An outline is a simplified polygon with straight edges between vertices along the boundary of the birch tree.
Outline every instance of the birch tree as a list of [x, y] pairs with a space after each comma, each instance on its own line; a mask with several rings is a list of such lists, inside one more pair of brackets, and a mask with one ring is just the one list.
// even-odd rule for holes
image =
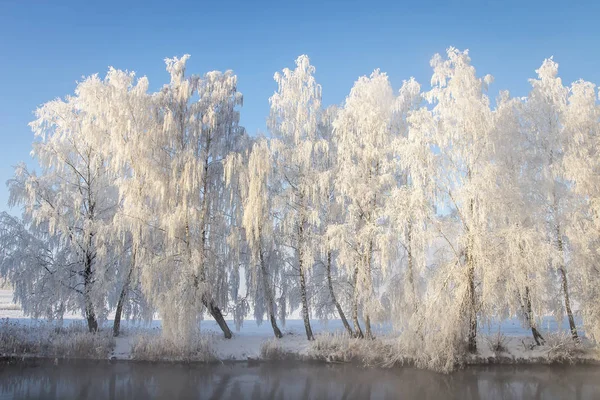
[[546, 308], [546, 290], [551, 286], [548, 271], [547, 258], [539, 256], [544, 254], [551, 258], [556, 256], [554, 249], [546, 239], [546, 228], [538, 194], [534, 188], [539, 171], [536, 150], [529, 145], [529, 132], [524, 124], [524, 102], [520, 99], [511, 99], [508, 92], [503, 92], [498, 99], [494, 122], [494, 163], [497, 167], [496, 178], [498, 193], [503, 194], [492, 206], [491, 228], [494, 232], [498, 254], [494, 258], [505, 267], [498, 270], [497, 280], [504, 282], [506, 295], [497, 298], [498, 318], [507, 316], [502, 308], [504, 304], [508, 309], [508, 313], [520, 315], [526, 327], [531, 330], [533, 338], [537, 345], [544, 344], [544, 339], [539, 329], [538, 320]]
[[141, 261], [146, 257], [143, 249], [152, 247], [153, 230], [147, 227], [154, 222], [148, 215], [149, 203], [145, 197], [149, 195], [146, 190], [148, 162], [153, 140], [149, 134], [155, 122], [152, 112], [152, 99], [148, 92], [149, 81], [144, 77], [135, 80], [135, 73], [110, 68], [104, 79], [100, 79], [98, 75], [91, 76], [77, 86], [82, 106], [91, 117], [90, 124], [95, 128], [89, 138], [95, 149], [102, 153], [107, 167], [114, 178], [119, 196], [119, 205], [113, 217], [113, 234], [121, 247], [123, 267], [118, 282], [118, 292], [114, 300], [115, 314], [113, 326], [113, 335], [119, 335], [123, 311], [138, 307], [139, 312], [147, 318], [151, 318], [152, 309], [145, 299], [139, 296], [131, 297], [132, 293], [141, 293]]
[[231, 181], [237, 169], [237, 178], [241, 181], [240, 184], [243, 213], [242, 224], [250, 251], [251, 274], [247, 286], [252, 284], [255, 295], [254, 309], [257, 317], [262, 317], [262, 312], [265, 308], [276, 339], [283, 336], [277, 324], [277, 306], [275, 301], [276, 279], [279, 274], [279, 261], [273, 232], [275, 224], [273, 219], [272, 190], [273, 170], [271, 152], [268, 141], [264, 138], [258, 138], [252, 146], [247, 162], [247, 166], [242, 165], [241, 155], [236, 158], [230, 157], [227, 164], [227, 180]]
[[30, 124], [38, 140], [34, 143], [32, 153], [42, 167], [42, 174], [38, 176], [28, 172], [24, 165], [17, 168], [15, 178], [9, 182], [10, 204], [23, 206], [24, 219], [35, 225], [45, 225], [49, 236], [55, 236], [67, 246], [70, 253], [69, 262], [56, 265], [61, 268], [67, 268], [76, 279], [69, 284], [70, 289], [80, 295], [80, 305], [90, 332], [98, 331], [98, 320], [106, 316], [107, 286], [115, 283], [110, 279], [111, 257], [115, 256], [115, 248], [111, 246], [112, 219], [118, 206], [117, 191], [102, 154], [96, 150], [89, 138], [95, 134], [94, 126], [90, 124], [91, 118], [82, 107], [79, 95], [68, 97], [64, 100], [59, 99], [46, 103], [36, 111], [37, 119]]
[[20, 304], [24, 314], [37, 318], [46, 318], [51, 321], [57, 320], [61, 322], [65, 313], [69, 311], [81, 311], [82, 299], [81, 292], [78, 288], [80, 277], [76, 272], [77, 261], [70, 249], [69, 243], [61, 239], [59, 235], [50, 235], [47, 223], [35, 225], [3, 212], [0, 216], [0, 274], [11, 282], [14, 289], [14, 301]]
[[276, 207], [280, 209], [280, 220], [277, 231], [282, 237], [289, 252], [293, 253], [290, 262], [298, 274], [301, 305], [307, 340], [314, 340], [310, 320], [308, 290], [310, 270], [314, 262], [314, 246], [313, 241], [315, 230], [319, 223], [318, 216], [318, 205], [323, 192], [318, 177], [318, 172], [327, 149], [327, 143], [319, 137], [318, 127], [321, 110], [321, 89], [314, 77], [315, 68], [311, 65], [308, 57], [303, 55], [297, 58], [295, 70], [286, 69], [275, 74], [274, 78], [278, 85], [278, 91], [270, 98], [271, 110], [268, 125], [276, 140], [272, 142], [277, 179], [281, 184], [275, 200]]
[[337, 201], [337, 195], [335, 187], [335, 180], [339, 173], [337, 161], [337, 144], [333, 131], [333, 123], [339, 110], [337, 106], [330, 106], [323, 111], [319, 126], [320, 137], [327, 142], [327, 153], [323, 155], [322, 166], [318, 179], [323, 188], [323, 196], [320, 202], [319, 215], [320, 225], [316, 231], [317, 243], [315, 265], [318, 274], [324, 275], [325, 283], [317, 290], [316, 313], [321, 320], [327, 320], [331, 314], [337, 313], [346, 331], [350, 336], [354, 335], [343, 308], [346, 303], [348, 279], [343, 267], [338, 262], [338, 250], [336, 246], [336, 238], [331, 235], [331, 227], [343, 222], [345, 211], [343, 204]]
[[392, 190], [386, 209], [392, 224], [393, 234], [397, 236], [399, 248], [396, 266], [399, 273], [391, 278], [393, 287], [390, 294], [393, 300], [390, 312], [394, 323], [404, 332], [422, 336], [419, 307], [424, 294], [424, 280], [428, 265], [432, 261], [428, 255], [430, 246], [435, 234], [432, 229], [435, 219], [436, 190], [435, 181], [435, 158], [433, 150], [433, 134], [435, 130], [434, 120], [430, 112], [423, 104], [424, 100], [419, 83], [412, 78], [403, 83], [395, 102], [392, 123], [395, 134], [392, 142], [397, 160], [397, 187]]
[[339, 245], [342, 250], [338, 260], [353, 270], [355, 290], [353, 310], [354, 332], [361, 337], [362, 332], [358, 323], [358, 313], [359, 301], [363, 307], [366, 337], [372, 338], [371, 319], [382, 311], [374, 281], [377, 273], [381, 273], [390, 262], [388, 251], [392, 237], [386, 219], [385, 208], [387, 199], [396, 182], [394, 178], [395, 173], [391, 126], [391, 120], [395, 98], [386, 74], [381, 73], [377, 70], [368, 77], [361, 77], [355, 84], [333, 123], [338, 153], [338, 171], [335, 183], [339, 194], [338, 200], [346, 207], [346, 219], [336, 232], [339, 238]]
[[570, 86], [568, 104], [564, 114], [565, 131], [568, 140], [565, 150], [565, 177], [572, 182], [577, 201], [570, 218], [570, 224], [567, 229], [573, 248], [572, 258], [577, 266], [575, 273], [578, 278], [579, 301], [586, 335], [598, 342], [600, 335], [600, 309], [598, 300], [600, 296], [600, 272], [598, 268], [600, 236], [600, 205], [599, 166], [600, 160], [598, 154], [600, 135], [600, 110], [597, 104], [596, 86], [590, 82], [579, 80]]
[[454, 233], [440, 231], [445, 238], [456, 237], [451, 241], [455, 259], [440, 273], [446, 275], [443, 282], [453, 279], [461, 320], [459, 326], [465, 329], [469, 351], [476, 352], [477, 344], [478, 314], [483, 305], [478, 295], [479, 282], [483, 282], [490, 268], [487, 250], [488, 246], [487, 212], [489, 208], [485, 188], [492, 182], [489, 163], [491, 148], [492, 116], [485, 90], [492, 79], [489, 75], [478, 79], [467, 52], [461, 52], [454, 48], [448, 48], [446, 60], [437, 54], [431, 61], [434, 72], [431, 81], [433, 88], [424, 96], [434, 104], [433, 115], [436, 122], [435, 145], [439, 150], [439, 159], [436, 177], [438, 191], [454, 222]]
[[162, 247], [145, 273], [144, 279], [164, 318], [166, 334], [176, 337], [188, 338], [204, 306], [223, 330], [225, 338], [230, 338], [231, 334], [220, 308], [226, 306], [226, 290], [227, 272], [219, 257], [227, 245], [224, 225], [226, 218], [221, 207], [228, 203], [222, 196], [224, 187], [223, 162], [228, 153], [234, 149], [244, 130], [238, 126], [239, 114], [237, 107], [242, 103], [242, 96], [237, 90], [237, 77], [231, 72], [209, 72], [202, 78], [196, 76], [186, 77], [185, 68], [189, 56], [165, 60], [172, 81], [153, 97], [157, 122], [153, 131], [154, 141], [148, 173], [151, 207], [157, 218], [158, 228], [164, 236]]
[[540, 204], [547, 224], [547, 236], [561, 258], [548, 260], [557, 273], [563, 302], [562, 307], [567, 316], [573, 340], [579, 339], [574, 319], [570, 295], [566, 256], [566, 239], [565, 232], [568, 222], [568, 213], [571, 199], [570, 192], [566, 184], [563, 160], [564, 155], [565, 129], [563, 120], [567, 104], [568, 89], [564, 87], [561, 80], [558, 76], [558, 64], [548, 58], [536, 72], [539, 78], [530, 80], [532, 89], [527, 98], [526, 110], [528, 129], [530, 133], [530, 141], [534, 146], [537, 153], [540, 173], [536, 186], [541, 200]]

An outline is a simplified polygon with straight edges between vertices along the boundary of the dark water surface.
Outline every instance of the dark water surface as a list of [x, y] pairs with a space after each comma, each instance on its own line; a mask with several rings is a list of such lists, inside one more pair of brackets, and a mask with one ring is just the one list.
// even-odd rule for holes
[[350, 365], [328, 365], [296, 362], [251, 364], [243, 363], [204, 365], [94, 361], [62, 361], [56, 364], [46, 359], [14, 362], [0, 362], [0, 399], [255, 399], [475, 399], [600, 399], [600, 366], [498, 366], [472, 367], [447, 375], [408, 368], [382, 369], [367, 369]]

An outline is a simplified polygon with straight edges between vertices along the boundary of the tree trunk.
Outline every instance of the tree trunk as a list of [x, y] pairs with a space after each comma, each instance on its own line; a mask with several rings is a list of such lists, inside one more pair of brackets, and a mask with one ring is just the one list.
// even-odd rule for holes
[[[471, 224], [474, 224], [474, 200], [471, 198], [469, 202], [469, 212], [470, 218], [469, 225], [466, 226], [468, 237], [468, 242], [466, 251], [467, 273], [467, 286], [468, 284], [466, 304], [468, 316], [468, 351], [472, 353], [477, 353], [477, 314], [475, 286], [475, 260], [473, 255], [474, 243], [474, 239]], [[471, 170], [469, 169], [467, 173], [470, 181], [471, 179]]]
[[[517, 288], [517, 294], [520, 301], [519, 301], [527, 322], [531, 330], [533, 338], [535, 342], [538, 346], [545, 343], [545, 340], [542, 336], [537, 329], [536, 324], [535, 318], [532, 307], [530, 289], [528, 283], [525, 286], [525, 295], [524, 300], [521, 296]], [[520, 254], [523, 260], [525, 259], [524, 252], [524, 246], [521, 242], [519, 245]], [[526, 267], [525, 272], [526, 280], [528, 280], [528, 272]]]
[[276, 338], [278, 338], [278, 339], [283, 337], [283, 335], [277, 324], [276, 319], [273, 313], [271, 313], [270, 316], [270, 320], [273, 331]]
[[477, 344], [476, 340], [477, 334], [477, 315], [476, 308], [475, 285], [474, 277], [475, 273], [475, 267], [472, 252], [471, 238], [469, 241], [469, 247], [467, 250], [467, 273], [468, 285], [466, 302], [468, 317], [468, 350], [472, 353], [477, 353]]
[[135, 248], [132, 252], [132, 257], [129, 270], [121, 291], [117, 305], [115, 315], [113, 326], [113, 336], [118, 337], [120, 333], [120, 327], [122, 314], [124, 303], [128, 293], [130, 285], [132, 274], [135, 267], [136, 257], [136, 252]]
[[[372, 262], [373, 252], [373, 241], [372, 238], [369, 242], [369, 246], [367, 255], [366, 260], [366, 277], [365, 277], [368, 293], [371, 299], [374, 296], [372, 270], [371, 266]], [[365, 326], [365, 337], [368, 339], [374, 339], [371, 327], [370, 317], [369, 313], [363, 310]]]
[[[274, 300], [273, 296], [269, 282], [268, 275], [266, 267], [264, 260], [264, 256], [261, 247], [259, 250], [259, 257], [261, 272], [263, 283], [267, 304], [267, 309], [269, 317], [274, 334], [277, 339], [282, 338], [283, 335], [277, 325], [276, 319], [274, 313]], [[262, 248], [262, 235], [259, 229], [259, 243]]]
[[469, 287], [468, 292], [468, 303], [469, 325], [468, 344], [468, 348], [471, 353], [477, 353], [477, 345], [476, 341], [477, 331], [477, 317], [475, 309], [475, 296], [474, 273], [473, 266], [469, 266], [468, 277], [468, 283]]
[[411, 291], [414, 312], [418, 311], [417, 310], [417, 304], [416, 289], [414, 279], [414, 261], [412, 249], [412, 220], [409, 219], [408, 223], [407, 244], [408, 273], [408, 278]]
[[346, 330], [350, 336], [353, 336], [353, 332], [346, 318], [341, 306], [337, 300], [334, 290], [332, 282], [331, 271], [331, 251], [327, 251], [327, 266], [326, 264], [327, 271], [327, 277], [329, 290], [332, 301], [336, 308]]
[[536, 326], [535, 319], [533, 313], [531, 302], [530, 290], [528, 286], [526, 286], [525, 290], [526, 300], [525, 298], [526, 304], [527, 318], [530, 326], [533, 337], [535, 341], [538, 346], [545, 343], [544, 339], [537, 329]]
[[[202, 293], [202, 302], [211, 315], [215, 320], [221, 329], [224, 335], [225, 339], [232, 339], [232, 333], [227, 324], [225, 320], [219, 307], [215, 303], [211, 296], [206, 293]], [[199, 281], [198, 277], [194, 277], [194, 287], [197, 289], [199, 286]]]
[[[372, 237], [369, 241], [368, 252], [366, 256], [366, 275], [365, 277], [369, 299], [373, 299], [374, 295], [372, 271], [373, 247], [374, 245]], [[368, 306], [363, 310], [365, 326], [365, 337], [368, 339], [374, 339], [371, 327], [371, 322], [369, 313], [370, 311]], [[373, 213], [377, 205], [377, 192], [375, 192], [372, 199], [371, 208], [368, 214], [368, 224], [374, 224], [374, 220]], [[377, 160], [375, 164], [375, 169], [374, 174], [378, 177], [379, 171], [379, 161]], [[370, 169], [369, 176], [370, 181], [372, 174]]]
[[92, 264], [93, 256], [88, 252], [85, 257], [84, 280], [84, 291], [85, 313], [85, 319], [86, 317], [89, 332], [94, 333], [98, 331], [98, 323], [90, 293], [92, 289]]
[[308, 306], [306, 290], [306, 286], [304, 270], [302, 261], [300, 259], [300, 286], [302, 307], [302, 311], [304, 323], [306, 334], [308, 340], [314, 340], [312, 329], [310, 325]]
[[574, 319], [573, 313], [571, 308], [568, 288], [568, 284], [566, 271], [564, 266], [562, 266], [559, 269], [561, 276], [562, 288], [564, 297], [565, 307], [569, 323], [571, 333], [573, 340], [578, 341], [578, 334]]
[[[571, 333], [573, 340], [578, 341], [578, 334], [573, 315], [570, 303], [570, 299], [569, 294], [566, 267], [563, 260], [561, 264], [558, 269], [560, 274], [561, 280], [561, 285], [563, 293], [566, 313], [569, 321], [569, 325]], [[561, 233], [560, 226], [557, 222], [556, 226], [557, 246], [562, 258], [563, 255], [564, 247], [562, 238]]]
[[[202, 178], [203, 182], [203, 193], [201, 209], [201, 241], [200, 245], [201, 255], [199, 270], [199, 280], [202, 284], [206, 283], [206, 251], [208, 216], [208, 178], [209, 160], [211, 141], [211, 135], [209, 132], [206, 136], [205, 153]], [[225, 320], [220, 309], [216, 304], [211, 295], [204, 293], [202, 295], [202, 302], [221, 329], [226, 339], [232, 339], [232, 333]], [[198, 287], [198, 283], [196, 279], [196, 287]]]
[[86, 299], [85, 298], [86, 305], [85, 316], [87, 321], [88, 329], [90, 333], [94, 333], [98, 331], [98, 324], [96, 316], [93, 305], [91, 304], [91, 300], [89, 299], [89, 295], [85, 295]]
[[531, 325], [531, 329], [532, 335], [537, 345], [545, 344], [545, 340], [534, 325]]
[[313, 333], [310, 324], [308, 307], [306, 289], [305, 274], [302, 266], [302, 262], [300, 262], [300, 286], [302, 307], [302, 311], [305, 328], [306, 334], [308, 340], [314, 340]]
[[360, 338], [364, 338], [364, 335], [360, 326], [358, 318], [358, 277], [359, 271], [358, 266], [354, 269], [353, 280], [353, 295], [352, 316], [354, 327], [354, 331], [355, 337]]
[[299, 224], [298, 229], [298, 248], [297, 252], [299, 265], [300, 281], [300, 289], [302, 308], [302, 313], [305, 327], [306, 335], [308, 340], [314, 340], [314, 337], [310, 323], [306, 284], [306, 280], [304, 268], [303, 252], [304, 238], [304, 226], [306, 222], [305, 217], [302, 217]]
[[374, 339], [374, 337], [372, 332], [370, 320], [370, 316], [366, 314], [365, 319], [365, 337], [368, 339]]
[[113, 336], [118, 337], [120, 333], [121, 318], [122, 314], [123, 306], [128, 290], [128, 282], [124, 284], [124, 285], [120, 294], [116, 309], [115, 316], [113, 324]]
[[202, 301], [204, 305], [208, 310], [219, 326], [223, 332], [225, 339], [232, 339], [232, 333], [227, 324], [225, 320], [219, 307], [214, 304], [214, 300], [210, 299], [207, 295], [202, 295]]
[[525, 295], [523, 299], [517, 290], [517, 292], [522, 310], [528, 325], [532, 333], [532, 336], [537, 346], [544, 344], [545, 340], [537, 329], [531, 303], [531, 299], [529, 286], [525, 286]]
[[[564, 260], [564, 246], [562, 238], [561, 227], [558, 221], [558, 198], [556, 190], [556, 186], [553, 187], [553, 196], [552, 211], [555, 225], [556, 245], [562, 259], [558, 269], [561, 279], [561, 285], [564, 298], [565, 308], [569, 322], [570, 329], [573, 340], [578, 341], [578, 335], [570, 303], [566, 268]], [[553, 153], [551, 150], [550, 155], [550, 165], [553, 165]]]

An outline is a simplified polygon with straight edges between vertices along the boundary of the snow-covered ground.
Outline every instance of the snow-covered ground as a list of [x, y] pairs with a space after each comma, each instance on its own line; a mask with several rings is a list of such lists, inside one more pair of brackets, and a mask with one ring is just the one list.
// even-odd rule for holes
[[[260, 325], [253, 321], [246, 321], [239, 331], [234, 330], [232, 339], [225, 339], [215, 321], [207, 320], [201, 322], [200, 329], [208, 338], [217, 357], [222, 360], [240, 360], [257, 359], [260, 355], [260, 350], [263, 343], [273, 338], [273, 332], [269, 323], [265, 322]], [[277, 342], [283, 350], [299, 354], [305, 354], [310, 343], [306, 339], [302, 320], [287, 320], [285, 326], [280, 327], [285, 336]], [[130, 348], [136, 332], [152, 331], [160, 328], [160, 321], [154, 320], [151, 326], [141, 325], [136, 325], [124, 322], [123, 327], [126, 334], [116, 338], [115, 349], [112, 356], [118, 359], [130, 359]], [[343, 332], [343, 326], [338, 319], [324, 323], [314, 320], [312, 324], [313, 332], [317, 334], [325, 332]], [[233, 321], [228, 321], [229, 326], [233, 328]], [[377, 331], [383, 332], [385, 328]]]
[[6, 289], [0, 289], [0, 318], [22, 318], [23, 314], [21, 310], [21, 307], [13, 303], [13, 294], [12, 290]]
[[[239, 331], [233, 330], [234, 336], [229, 340], [224, 339], [219, 327], [213, 319], [207, 319], [200, 323], [201, 331], [208, 337], [218, 358], [222, 360], [246, 360], [250, 358], [255, 359], [259, 357], [261, 345], [266, 341], [273, 338], [273, 332], [270, 324], [266, 321], [259, 325], [253, 320], [245, 321], [243, 325]], [[129, 359], [132, 341], [137, 333], [152, 332], [160, 328], [161, 320], [155, 320], [150, 324], [122, 321], [122, 328], [125, 334], [117, 338], [112, 356], [118, 359]], [[285, 326], [280, 327], [285, 336], [278, 342], [284, 350], [301, 354], [305, 352], [309, 344], [304, 333], [304, 325], [302, 320], [292, 319], [286, 321]], [[25, 316], [19, 306], [13, 303], [13, 295], [11, 290], [1, 289], [0, 294], [0, 318], [9, 318], [22, 324], [31, 324], [34, 320]], [[340, 320], [333, 320], [323, 323], [315, 319], [312, 323], [313, 332], [317, 334], [325, 332], [343, 332], [343, 326]], [[80, 315], [67, 315], [64, 320], [65, 324], [84, 321]], [[375, 326], [375, 333], [384, 333], [390, 331], [390, 326]], [[105, 322], [105, 328], [110, 329], [113, 321], [109, 320]], [[233, 321], [227, 321], [231, 329], [235, 327]]]
[[[244, 360], [260, 358], [261, 345], [274, 337], [270, 324], [266, 321], [259, 325], [253, 320], [245, 321], [240, 330], [234, 330], [233, 339], [224, 339], [218, 326], [214, 320], [205, 320], [200, 323], [200, 330], [208, 340], [215, 355], [222, 360]], [[479, 359], [487, 359], [498, 357], [491, 349], [491, 343], [500, 332], [505, 350], [501, 355], [504, 359], [523, 360], [543, 359], [549, 350], [549, 346], [531, 348], [527, 346], [532, 343], [530, 331], [524, 328], [517, 319], [509, 319], [500, 323], [494, 322], [482, 326], [479, 341]], [[131, 345], [139, 333], [157, 333], [161, 325], [161, 320], [154, 320], [150, 324], [122, 321], [122, 335], [115, 339], [115, 347], [110, 357], [117, 359], [131, 359]], [[281, 327], [284, 337], [276, 343], [282, 350], [302, 356], [308, 354], [311, 343], [306, 340], [303, 321], [298, 319], [290, 319]], [[8, 318], [13, 322], [25, 325], [36, 324], [34, 320], [24, 315], [20, 307], [13, 303], [12, 290], [0, 289], [0, 318]], [[567, 337], [568, 325], [566, 320], [559, 325], [554, 317], [544, 317], [540, 328], [543, 335], [551, 335], [555, 338], [560, 331]], [[340, 320], [332, 320], [325, 322], [313, 320], [311, 325], [316, 336], [326, 333], [341, 333], [345, 330]], [[390, 324], [374, 325], [374, 332], [376, 336], [394, 335]], [[67, 315], [64, 320], [64, 324], [83, 323], [81, 315]], [[109, 319], [105, 324], [105, 329], [110, 330], [113, 322]], [[234, 328], [234, 321], [228, 321], [230, 328]], [[589, 353], [586, 358], [590, 358]]]

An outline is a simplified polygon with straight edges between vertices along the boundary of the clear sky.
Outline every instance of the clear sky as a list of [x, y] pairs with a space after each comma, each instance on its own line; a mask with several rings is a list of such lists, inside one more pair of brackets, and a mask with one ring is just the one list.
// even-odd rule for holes
[[600, 2], [571, 0], [507, 1], [352, 1], [202, 1], [60, 1], [0, 0], [0, 210], [7, 210], [7, 191], [3, 183], [12, 176], [13, 166], [20, 161], [30, 162], [30, 145], [34, 137], [27, 125], [32, 119], [35, 108], [46, 101], [72, 93], [80, 77], [98, 72], [103, 75], [109, 66], [136, 71], [139, 76], [148, 75], [153, 91], [169, 80], [162, 59], [187, 53], [193, 55], [188, 64], [188, 72], [199, 74], [212, 70], [233, 69], [238, 74], [239, 89], [245, 96], [241, 122], [252, 134], [265, 129], [269, 97], [276, 88], [272, 73], [285, 67], [292, 67], [295, 57], [307, 53], [317, 69], [316, 77], [323, 87], [323, 104], [341, 103], [358, 77], [378, 68], [388, 73], [395, 90], [412, 75], [428, 89], [431, 73], [429, 58], [451, 46], [468, 50], [480, 76], [489, 73], [496, 77], [489, 93], [494, 97], [500, 89], [509, 89], [513, 95], [522, 96], [528, 92], [528, 80], [544, 59], [553, 55], [560, 66], [560, 73], [566, 83], [581, 78], [600, 84]]

